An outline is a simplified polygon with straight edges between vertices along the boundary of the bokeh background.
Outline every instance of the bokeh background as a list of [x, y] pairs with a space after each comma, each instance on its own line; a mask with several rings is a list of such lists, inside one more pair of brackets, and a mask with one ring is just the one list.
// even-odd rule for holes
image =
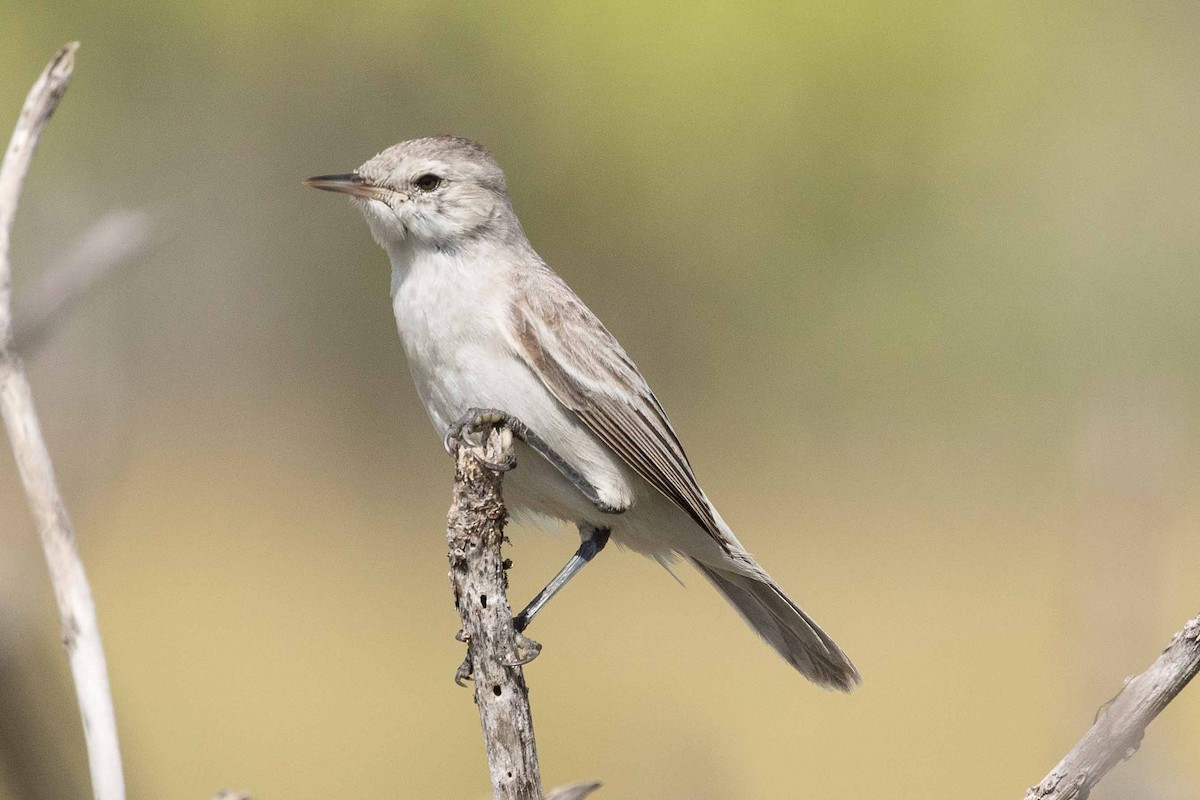
[[[398, 140], [447, 131], [485, 141], [507, 170], [515, 204], [536, 247], [620, 337], [666, 404], [708, 491], [744, 541], [859, 663], [866, 685], [850, 697], [825, 694], [800, 680], [690, 571], [681, 587], [652, 562], [608, 552], [537, 621], [545, 652], [528, 672], [547, 783], [601, 778], [604, 798], [1017, 797], [1057, 762], [1127, 675], [1141, 670], [1200, 604], [1198, 429], [1200, 269], [1200, 16], [1194, 3], [1045, 2], [448, 4], [436, 2], [0, 2], [0, 117], [7, 131], [33, 78], [64, 40], [81, 39], [75, 79], [36, 156], [14, 238], [18, 298], [88, 224], [112, 208], [146, 208], [156, 219], [155, 249], [108, 283], [31, 358], [33, 385], [98, 599], [133, 797], [199, 798], [231, 785], [263, 799], [485, 797], [488, 783], [474, 706], [450, 679], [460, 660], [442, 538], [452, 470], [413, 393], [390, 312], [387, 261], [347, 202], [300, 186], [307, 175], [349, 170]], [[0, 576], [6, 671], [4, 797], [85, 797], [83, 749], [45, 570], [9, 457], [0, 462]], [[1154, 723], [1141, 754], [1110, 777], [1096, 797], [1193, 798], [1200, 778], [1200, 690], [1191, 690]], [[522, 603], [567, 558], [576, 540], [514, 529], [513, 602]]]

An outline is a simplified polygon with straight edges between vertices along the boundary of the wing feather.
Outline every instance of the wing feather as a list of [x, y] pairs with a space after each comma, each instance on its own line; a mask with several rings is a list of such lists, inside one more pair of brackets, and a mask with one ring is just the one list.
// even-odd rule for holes
[[558, 400], [577, 415], [592, 432], [638, 474], [690, 516], [728, 552], [731, 546], [695, 477], [689, 461], [658, 399], [617, 341], [556, 274], [547, 269], [536, 276], [536, 282], [518, 293], [512, 309], [517, 351]]

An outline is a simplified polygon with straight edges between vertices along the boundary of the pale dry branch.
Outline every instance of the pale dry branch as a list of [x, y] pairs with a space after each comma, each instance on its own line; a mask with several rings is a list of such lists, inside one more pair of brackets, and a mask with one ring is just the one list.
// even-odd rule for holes
[[1132, 756], [1139, 747], [1147, 727], [1200, 670], [1200, 615], [1173, 636], [1172, 642], [1146, 671], [1127, 680], [1121, 691], [1101, 709], [1088, 732], [1041, 782], [1026, 792], [1024, 800], [1087, 800], [1091, 790], [1114, 766]]
[[450, 577], [468, 651], [467, 662], [459, 674], [473, 673], [475, 698], [484, 735], [494, 794], [496, 800], [537, 800], [543, 796], [529, 701], [510, 607], [506, 595], [506, 577], [501, 548], [507, 514], [501, 497], [501, 473], [485, 466], [481, 459], [497, 464], [511, 454], [511, 437], [492, 429], [478, 449], [466, 444], [458, 448], [452, 505], [448, 517]]
[[48, 338], [49, 334], [105, 280], [121, 268], [131, 263], [147, 249], [150, 241], [151, 224], [149, 214], [140, 210], [119, 210], [108, 213], [85, 231], [72, 246], [61, 263], [44, 274], [37, 284], [24, 291], [15, 316], [15, 341], [17, 350], [27, 358]]
[[32, 87], [21, 112], [0, 168], [0, 409], [31, 510], [37, 524], [61, 618], [63, 640], [70, 663], [82, 719], [94, 795], [97, 800], [124, 800], [125, 788], [110, 687], [91, 589], [76, 547], [74, 533], [56, 481], [53, 466], [43, 438], [24, 367], [15, 346], [12, 320], [10, 247], [11, 233], [21, 189], [40, 135], [67, 86], [73, 67], [77, 43], [69, 43], [56, 54]]
[[507, 594], [506, 562], [501, 552], [507, 515], [501, 492], [502, 473], [516, 464], [512, 455], [512, 436], [508, 430], [490, 429], [477, 446], [464, 440], [457, 449], [454, 488], [447, 526], [451, 584], [462, 625], [461, 638], [467, 642], [468, 655], [455, 680], [472, 675], [495, 800], [580, 800], [600, 786], [596, 781], [561, 787], [543, 796], [528, 693], [521, 665], [536, 656], [541, 647], [515, 630]]

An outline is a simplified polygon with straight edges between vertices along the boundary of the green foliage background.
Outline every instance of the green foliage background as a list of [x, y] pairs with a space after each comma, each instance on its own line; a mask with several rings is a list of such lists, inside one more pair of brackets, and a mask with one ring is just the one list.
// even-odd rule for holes
[[[64, 40], [82, 40], [75, 79], [34, 163], [16, 233], [17, 294], [91, 221], [111, 207], [144, 207], [154, 212], [165, 243], [112, 283], [32, 361], [34, 386], [98, 597], [134, 796], [206, 797], [225, 784], [252, 789], [257, 799], [485, 796], [486, 776], [473, 706], [450, 679], [460, 659], [441, 536], [452, 471], [411, 389], [387, 301], [388, 267], [352, 208], [299, 185], [306, 175], [349, 170], [394, 141], [444, 131], [481, 139], [498, 155], [533, 243], [627, 345], [667, 406], [710, 494], [747, 545], [853, 655], [867, 681], [852, 697], [825, 695], [791, 674], [692, 573], [683, 590], [653, 563], [608, 553], [537, 622], [545, 653], [529, 670], [544, 769], [550, 783], [599, 777], [605, 798], [1020, 797], [1089, 725], [1094, 711], [1198, 609], [1200, 495], [1196, 392], [1200, 385], [1199, 14], [1191, 2], [608, 3], [0, 2], [0, 119], [13, 119], [32, 78]], [[0, 483], [0, 597], [40, 667], [29, 667], [28, 696], [61, 724], [36, 748], [65, 775], [81, 774], [81, 747], [43, 565], [9, 460]], [[1187, 798], [1199, 780], [1200, 691], [1175, 703], [1098, 797]], [[573, 539], [514, 529], [514, 598], [530, 595], [573, 549]]]

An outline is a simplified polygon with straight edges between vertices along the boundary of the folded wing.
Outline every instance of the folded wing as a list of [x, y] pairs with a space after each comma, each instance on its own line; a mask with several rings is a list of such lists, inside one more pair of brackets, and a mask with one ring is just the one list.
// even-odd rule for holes
[[550, 392], [628, 465], [705, 529], [727, 553], [732, 544], [718, 523], [663, 408], [638, 370], [614, 337], [558, 276], [548, 270], [537, 276], [537, 285], [518, 293], [512, 309], [516, 351], [542, 380]]

